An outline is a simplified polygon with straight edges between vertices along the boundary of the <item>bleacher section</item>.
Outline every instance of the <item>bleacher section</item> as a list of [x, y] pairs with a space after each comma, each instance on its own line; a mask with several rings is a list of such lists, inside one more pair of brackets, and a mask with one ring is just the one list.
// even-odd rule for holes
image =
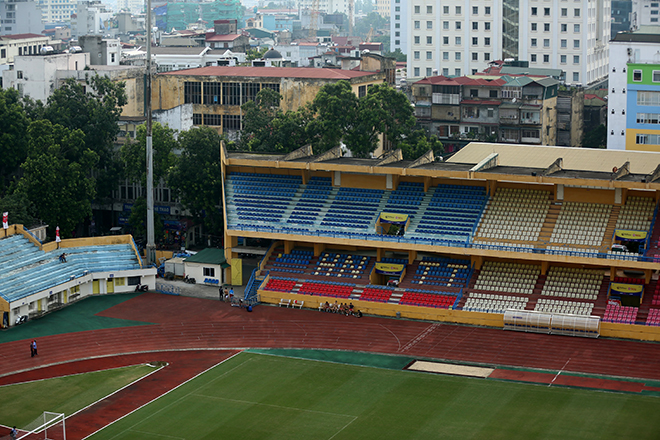
[[495, 193], [482, 218], [477, 235], [479, 239], [537, 241], [543, 224], [550, 206], [550, 195], [549, 191], [525, 189], [500, 188]]
[[601, 245], [610, 216], [612, 208], [612, 205], [576, 202], [564, 202], [550, 239], [551, 243], [559, 243], [576, 244], [597, 247]]
[[619, 306], [615, 304], [608, 304], [605, 311], [603, 318], [602, 317], [603, 322], [607, 322], [629, 324], [634, 324], [636, 320], [638, 311], [638, 307], [623, 306]]
[[278, 291], [283, 292], [289, 292], [293, 289], [296, 284], [296, 280], [280, 278], [271, 277], [268, 281], [265, 287], [266, 290]]
[[348, 298], [351, 294], [354, 288], [354, 285], [346, 283], [326, 282], [321, 281], [319, 282], [304, 282], [297, 293], [311, 295], [316, 295], [343, 298]]
[[316, 266], [313, 270], [313, 274], [317, 276], [327, 276], [360, 279], [366, 276], [368, 277], [370, 271], [373, 266], [372, 258], [367, 256], [342, 254], [338, 253], [324, 252], [319, 258]]
[[448, 185], [442, 184], [429, 191], [432, 195], [428, 205], [418, 221], [413, 222], [407, 232], [408, 237], [421, 239], [430, 238], [437, 240], [461, 242], [470, 242], [477, 224], [480, 219], [487, 201], [486, 188], [473, 186]]
[[412, 284], [452, 287], [463, 287], [467, 285], [470, 268], [469, 261], [448, 258], [428, 257], [424, 257], [418, 266], [413, 277]]
[[401, 298], [399, 302], [401, 304], [428, 307], [432, 307], [448, 309], [453, 306], [457, 298], [455, 295], [446, 294], [448, 295], [439, 294], [434, 292], [412, 291], [406, 291]]
[[[73, 277], [80, 277], [87, 273], [98, 272], [111, 272], [122, 270], [140, 269], [140, 264], [132, 247], [127, 244], [89, 246], [68, 248], [47, 252], [42, 251], [26, 238], [21, 235], [14, 235], [8, 238], [0, 240], [0, 264], [2, 268], [0, 275], [0, 294], [10, 302], [67, 282]], [[63, 251], [67, 254], [65, 263], [59, 261], [59, 256]]]
[[600, 270], [560, 267], [552, 267], [549, 271], [545, 282], [541, 294], [545, 296], [550, 296], [592, 300], [596, 300], [603, 282], [604, 272]]
[[660, 309], [650, 309], [649, 312], [646, 322], [646, 325], [655, 326], [660, 326]]
[[560, 300], [542, 298], [538, 300], [534, 309], [536, 311], [543, 312], [567, 314], [571, 314], [589, 316], [591, 315], [594, 305], [593, 303], [580, 302]]
[[652, 198], [640, 197], [629, 197], [624, 205], [620, 210], [616, 225], [616, 229], [643, 231], [647, 231], [650, 233], [651, 224], [655, 208], [655, 202]]
[[359, 232], [371, 232], [377, 218], [380, 213], [380, 207], [384, 192], [383, 190], [378, 190], [358, 188], [352, 188], [342, 187], [338, 191], [336, 196], [322, 219], [320, 226], [327, 228], [341, 228], [349, 232], [349, 230], [356, 230]]
[[474, 292], [476, 293], [470, 293], [463, 307], [463, 310], [486, 313], [499, 313], [503, 314], [507, 309], [516, 309], [521, 310], [525, 308], [530, 298], [514, 296], [480, 293]]
[[474, 285], [473, 290], [488, 291], [502, 291], [514, 293], [532, 294], [540, 273], [540, 267], [533, 265], [487, 261], [483, 266]]

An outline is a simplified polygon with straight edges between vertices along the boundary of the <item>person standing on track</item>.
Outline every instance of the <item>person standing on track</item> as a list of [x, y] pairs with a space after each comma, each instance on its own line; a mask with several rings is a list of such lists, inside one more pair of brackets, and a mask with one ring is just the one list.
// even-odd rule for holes
[[10, 432], [10, 439], [12, 440], [16, 440], [17, 436], [17, 430], [15, 425]]
[[36, 340], [33, 340], [30, 345], [31, 351], [31, 357], [38, 355], [37, 346]]

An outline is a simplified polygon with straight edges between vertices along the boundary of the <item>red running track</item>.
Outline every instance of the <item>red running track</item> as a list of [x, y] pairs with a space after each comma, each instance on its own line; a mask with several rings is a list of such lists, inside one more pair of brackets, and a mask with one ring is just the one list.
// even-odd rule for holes
[[[512, 366], [647, 379], [660, 380], [660, 344], [608, 339], [591, 339], [508, 332], [497, 329], [371, 317], [357, 318], [306, 310], [259, 306], [251, 313], [218, 301], [147, 293], [102, 312], [102, 316], [150, 322], [154, 325], [108, 329], [51, 336], [39, 338], [39, 356], [32, 358], [26, 352], [26, 340], [0, 344], [0, 383], [14, 383], [46, 375], [62, 375], [57, 371], [69, 371], [90, 366], [70, 361], [90, 359], [90, 365], [109, 364], [115, 355], [135, 354], [136, 359], [169, 361], [187, 370], [188, 374], [178, 374], [179, 379], [161, 383], [157, 390], [160, 395], [184, 377], [191, 377], [230, 355], [226, 350], [246, 348], [293, 348], [349, 350], [478, 363], [496, 366]], [[82, 438], [87, 430], [75, 426], [101, 427], [129, 410], [97, 405], [67, 421], [67, 434], [72, 428], [70, 438]], [[162, 369], [162, 375], [175, 375], [176, 368]], [[130, 392], [132, 397], [138, 392], [140, 388]], [[46, 366], [58, 366], [51, 371]]]

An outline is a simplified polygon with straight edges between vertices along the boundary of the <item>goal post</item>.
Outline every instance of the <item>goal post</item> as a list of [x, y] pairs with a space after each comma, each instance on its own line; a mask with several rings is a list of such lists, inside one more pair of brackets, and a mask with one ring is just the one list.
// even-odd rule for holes
[[66, 440], [65, 415], [64, 413], [59, 413], [44, 411], [40, 416], [27, 425], [20, 429], [17, 436], [17, 440], [25, 439], [26, 440], [38, 439], [51, 440]]

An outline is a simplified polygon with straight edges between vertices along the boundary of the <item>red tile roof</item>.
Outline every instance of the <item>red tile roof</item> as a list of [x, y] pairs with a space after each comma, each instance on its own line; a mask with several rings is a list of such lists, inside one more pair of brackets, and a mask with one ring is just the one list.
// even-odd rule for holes
[[280, 78], [323, 79], [347, 80], [371, 75], [375, 72], [368, 72], [336, 69], [332, 69], [301, 67], [248, 67], [209, 66], [198, 68], [174, 71], [161, 73], [161, 75], [194, 76], [243, 77]]
[[236, 40], [236, 39], [242, 35], [238, 34], [235, 34], [217, 35], [213, 33], [210, 33], [206, 34], [206, 41], [211, 42], [228, 42]]
[[37, 34], [31, 33], [24, 33], [22, 34], [4, 35], [0, 37], [2, 39], [18, 39], [37, 38], [44, 38], [44, 35]]

